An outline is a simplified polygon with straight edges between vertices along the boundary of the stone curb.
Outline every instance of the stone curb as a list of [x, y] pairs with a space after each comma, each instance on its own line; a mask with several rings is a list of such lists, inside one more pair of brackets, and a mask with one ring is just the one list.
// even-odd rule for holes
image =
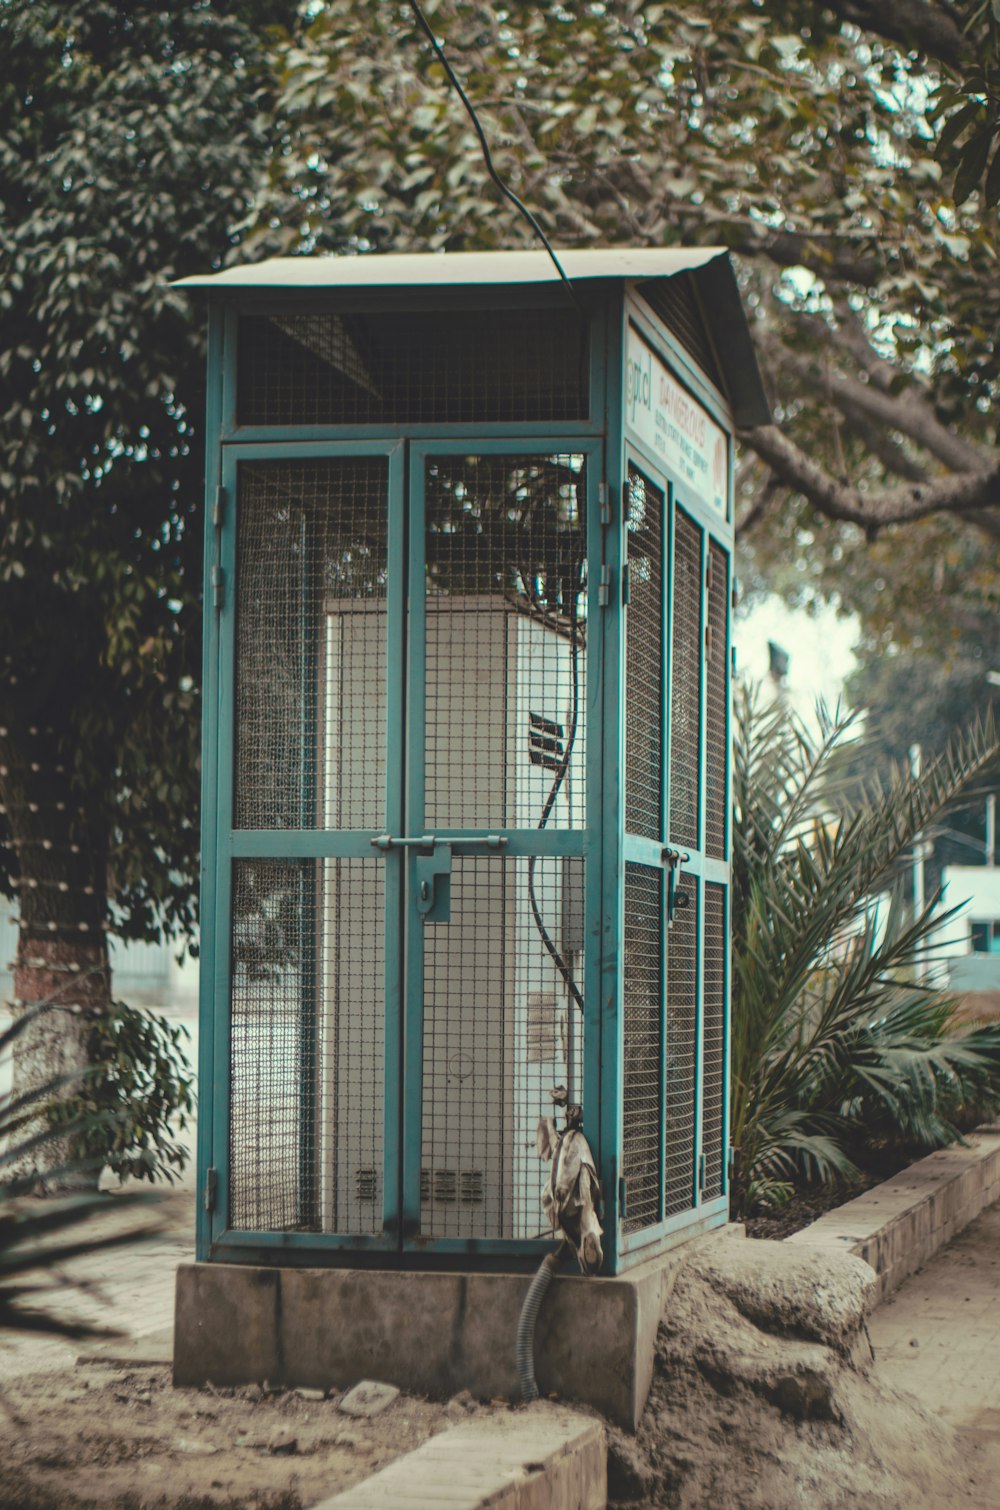
[[871, 1307], [879, 1305], [985, 1209], [1000, 1200], [1000, 1126], [978, 1127], [965, 1144], [937, 1151], [785, 1239], [802, 1247], [844, 1250], [866, 1261], [878, 1276]]
[[588, 1510], [605, 1510], [607, 1502], [607, 1452], [604, 1428], [597, 1420], [541, 1402], [522, 1412], [498, 1418], [466, 1422], [440, 1433], [359, 1484], [320, 1502], [313, 1510], [459, 1510]]

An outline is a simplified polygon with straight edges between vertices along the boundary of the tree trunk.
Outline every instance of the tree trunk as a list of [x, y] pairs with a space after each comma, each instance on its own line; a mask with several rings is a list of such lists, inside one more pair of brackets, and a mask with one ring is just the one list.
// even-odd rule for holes
[[[63, 1098], [79, 1090], [81, 1076], [89, 1064], [89, 1041], [94, 1021], [106, 1013], [110, 1002], [110, 974], [106, 936], [106, 838], [100, 819], [103, 793], [85, 809], [76, 798], [60, 752], [68, 746], [49, 728], [0, 729], [0, 793], [7, 821], [14, 887], [19, 903], [19, 935], [14, 971], [14, 1019], [42, 1003], [50, 1004], [15, 1041], [13, 1066], [15, 1095], [43, 1088], [58, 1079], [65, 1082], [56, 1095]], [[86, 1162], [87, 1142], [78, 1135], [54, 1139], [33, 1150], [16, 1171], [22, 1175], [38, 1173], [43, 1192], [95, 1187], [101, 1170]], [[49, 1123], [41, 1113], [23, 1133], [41, 1132]]]

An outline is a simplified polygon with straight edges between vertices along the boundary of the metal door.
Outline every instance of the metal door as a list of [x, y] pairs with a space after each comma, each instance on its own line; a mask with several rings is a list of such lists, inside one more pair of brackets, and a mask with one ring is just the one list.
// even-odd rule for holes
[[284, 1247], [392, 1247], [398, 1240], [401, 1005], [403, 858], [372, 846], [372, 839], [403, 822], [402, 752], [405, 583], [403, 446], [364, 444], [227, 447], [220, 500], [218, 740], [218, 828], [215, 838], [215, 1081], [226, 1103], [215, 1108], [212, 1164], [221, 1172], [211, 1236], [231, 1248]]
[[553, 1113], [552, 1089], [563, 1084], [575, 1101], [584, 1099], [585, 908], [588, 852], [588, 667], [594, 652], [587, 572], [588, 508], [595, 493], [596, 447], [562, 454], [484, 444], [475, 454], [430, 443], [410, 447], [410, 674], [408, 791], [409, 836], [434, 841], [409, 850], [403, 1184], [405, 1243], [466, 1251], [533, 1242], [547, 1233], [539, 1199], [545, 1172], [534, 1149], [538, 1118]]
[[221, 1174], [210, 1236], [227, 1248], [294, 1248], [505, 1245], [542, 1236], [540, 1190], [544, 1172], [534, 1153], [534, 1128], [557, 1082], [582, 1099], [587, 845], [589, 596], [586, 561], [588, 511], [596, 494], [593, 446], [563, 456], [483, 446], [475, 458], [439, 445], [367, 444], [227, 447], [220, 514], [218, 740], [214, 980], [217, 1084], [228, 1092], [215, 1109], [211, 1163]]

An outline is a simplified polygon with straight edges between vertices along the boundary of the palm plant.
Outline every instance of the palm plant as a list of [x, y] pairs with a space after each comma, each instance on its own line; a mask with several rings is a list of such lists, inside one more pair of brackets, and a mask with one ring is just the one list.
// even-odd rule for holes
[[916, 841], [925, 836], [999, 753], [997, 730], [990, 719], [957, 738], [919, 777], [895, 769], [886, 784], [837, 788], [838, 753], [854, 721], [819, 709], [817, 735], [782, 705], [765, 706], [759, 690], [749, 689], [736, 699], [734, 763], [732, 1127], [735, 1211], [745, 1213], [787, 1200], [795, 1180], [857, 1176], [852, 1150], [891, 1137], [932, 1148], [953, 1140], [958, 1108], [972, 1102], [986, 1111], [1000, 1105], [1000, 1028], [958, 1028], [955, 1005], [920, 978], [936, 933], [953, 913], [940, 913], [937, 895], [915, 916], [903, 897], [902, 874]]
[[[158, 1235], [161, 1229], [146, 1220], [110, 1231], [94, 1231], [93, 1219], [107, 1210], [107, 1199], [92, 1189], [65, 1199], [40, 1201], [35, 1198], [41, 1178], [34, 1169], [37, 1158], [51, 1148], [62, 1149], [77, 1136], [94, 1133], [93, 1118], [53, 1125], [46, 1114], [54, 1099], [73, 1090], [70, 1077], [60, 1077], [20, 1094], [0, 1094], [0, 1335], [6, 1330], [49, 1333], [77, 1339], [113, 1336], [115, 1332], [51, 1308], [52, 1298], [80, 1281], [66, 1278], [61, 1267], [70, 1261]], [[46, 1002], [26, 1012], [0, 1034], [0, 1063], [10, 1053], [15, 1039], [54, 1003]], [[126, 1192], [115, 1198], [116, 1213], [147, 1204], [148, 1197], [140, 1193]], [[46, 1172], [49, 1180], [65, 1174], [79, 1174], [78, 1160], [68, 1166]]]

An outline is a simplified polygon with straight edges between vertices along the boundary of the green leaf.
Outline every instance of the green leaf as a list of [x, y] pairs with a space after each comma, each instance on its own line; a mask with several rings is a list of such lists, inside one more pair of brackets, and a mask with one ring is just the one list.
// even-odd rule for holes
[[981, 108], [978, 102], [970, 102], [949, 116], [938, 134], [935, 156], [939, 159], [945, 156], [965, 128], [980, 116]]
[[955, 179], [953, 195], [956, 205], [961, 205], [978, 188], [987, 164], [991, 145], [994, 138], [992, 128], [987, 128], [976, 135], [965, 147]]
[[[989, 207], [995, 206], [1000, 200], [1000, 145], [998, 145], [987, 173], [984, 190], [985, 203]], [[1000, 3], [1000, 0], [995, 0], [995, 3]]]

